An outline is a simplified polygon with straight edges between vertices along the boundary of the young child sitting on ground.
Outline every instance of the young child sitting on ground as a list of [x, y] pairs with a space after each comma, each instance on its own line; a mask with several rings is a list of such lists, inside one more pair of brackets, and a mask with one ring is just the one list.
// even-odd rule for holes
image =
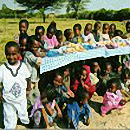
[[114, 109], [114, 108], [118, 109], [122, 109], [122, 106], [125, 105], [126, 101], [124, 99], [123, 101], [122, 95], [120, 91], [121, 88], [120, 81], [119, 81], [116, 79], [111, 79], [108, 84], [108, 89], [106, 93], [103, 98], [103, 106], [101, 108], [101, 115], [104, 116], [105, 116], [108, 111]]
[[74, 91], [76, 94], [78, 91], [82, 91], [83, 87], [84, 88], [88, 91], [89, 95], [89, 97], [90, 99], [95, 91], [95, 87], [96, 85], [99, 81], [99, 79], [95, 76], [93, 76], [95, 75], [91, 73], [90, 68], [89, 66], [85, 65], [83, 65], [83, 68], [82, 66], [79, 76], [80, 74], [79, 79], [76, 79], [73, 85]]
[[72, 104], [67, 104], [67, 112], [69, 121], [68, 122], [69, 126], [67, 127], [71, 129], [73, 128], [74, 129], [78, 129], [79, 120], [80, 121], [82, 121], [84, 125], [89, 125], [90, 123], [90, 118], [89, 120], [90, 116], [90, 106], [88, 105], [89, 95], [89, 94], [86, 89], [83, 89], [83, 91], [81, 91], [76, 95], [75, 99], [76, 100], [71, 103]]
[[55, 100], [55, 99], [57, 96], [57, 91], [50, 85], [49, 84], [46, 86], [41, 83], [39, 84], [43, 86], [40, 86], [40, 95], [35, 102], [34, 106], [33, 104], [33, 108], [30, 116], [32, 120], [33, 121], [29, 124], [33, 126], [30, 127], [37, 128], [47, 128], [47, 129], [54, 125], [54, 120], [58, 114], [59, 119], [60, 118], [62, 118], [62, 114], [60, 109]]
[[19, 56], [19, 48], [17, 43], [13, 41], [9, 41], [5, 46], [5, 54], [8, 62], [0, 66], [0, 82], [2, 82], [3, 86], [3, 96], [4, 102], [3, 100], [4, 116], [4, 123], [5, 129], [15, 129], [17, 124], [17, 113], [18, 111], [18, 116], [23, 124], [29, 124], [29, 122], [27, 110], [26, 90], [27, 87], [27, 91], [30, 91], [30, 82], [29, 77], [30, 79], [30, 73], [25, 64], [21, 62], [18, 60]]

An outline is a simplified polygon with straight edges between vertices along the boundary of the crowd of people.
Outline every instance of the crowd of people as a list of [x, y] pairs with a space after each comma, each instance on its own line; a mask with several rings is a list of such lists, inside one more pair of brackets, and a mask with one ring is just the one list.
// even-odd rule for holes
[[105, 116], [107, 112], [114, 109], [122, 109], [126, 102], [123, 97], [121, 92], [122, 88], [128, 95], [130, 91], [130, 80], [129, 82], [130, 74], [130, 61], [129, 55], [125, 56], [123, 65], [119, 61], [119, 56], [110, 57], [106, 59], [100, 58], [91, 59], [84, 61], [78, 61], [57, 69], [40, 74], [40, 66], [44, 57], [47, 56], [52, 49], [58, 49], [71, 43], [76, 44], [74, 45], [85, 43], [88, 45], [87, 48], [92, 47], [94, 48], [99, 47], [106, 47], [112, 49], [120, 46], [124, 43], [123, 39], [129, 39], [130, 35], [130, 22], [126, 23], [126, 31], [125, 35], [121, 30], [117, 30], [115, 24], [104, 23], [102, 28], [101, 22], [96, 22], [94, 25], [94, 30], [91, 23], [87, 23], [84, 29], [84, 33], [82, 35], [82, 28], [79, 23], [74, 25], [73, 29], [65, 29], [64, 33], [65, 39], [63, 42], [63, 32], [57, 29], [56, 24], [54, 21], [51, 22], [46, 32], [44, 26], [37, 26], [35, 30], [35, 34], [31, 36], [28, 36], [27, 31], [29, 27], [29, 24], [27, 20], [21, 20], [19, 23], [19, 29], [20, 33], [16, 35], [14, 41], [9, 41], [5, 46], [5, 53], [7, 60], [7, 62], [0, 66], [0, 81], [3, 85], [2, 100], [3, 105], [4, 123], [5, 129], [15, 129], [17, 124], [17, 114], [22, 124], [27, 127], [32, 128], [48, 128], [54, 125], [54, 122], [62, 124], [66, 128], [72, 128], [77, 129], [80, 120], [86, 125], [89, 125], [90, 121], [90, 116], [91, 112], [90, 109], [89, 102], [94, 94], [101, 96], [103, 96], [103, 100], [102, 105], [100, 111], [101, 116]]

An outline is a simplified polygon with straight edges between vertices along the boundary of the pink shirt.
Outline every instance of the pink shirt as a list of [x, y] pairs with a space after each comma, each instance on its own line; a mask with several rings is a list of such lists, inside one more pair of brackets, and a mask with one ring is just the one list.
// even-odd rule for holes
[[119, 89], [118, 91], [117, 89], [116, 93], [117, 94], [115, 94], [111, 92], [106, 92], [106, 93], [103, 98], [103, 104], [106, 105], [113, 105], [111, 106], [116, 105], [118, 105], [121, 99], [122, 99], [122, 95]]
[[42, 40], [43, 38], [45, 43], [44, 48], [49, 50], [52, 49], [58, 45], [58, 42], [55, 35], [54, 34], [50, 40], [45, 34], [42, 38]]

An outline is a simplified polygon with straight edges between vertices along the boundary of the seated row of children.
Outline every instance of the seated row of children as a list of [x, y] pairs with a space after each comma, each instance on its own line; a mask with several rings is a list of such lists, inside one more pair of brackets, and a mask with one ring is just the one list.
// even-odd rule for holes
[[[97, 46], [101, 46], [105, 44], [108, 48], [113, 48], [118, 47], [118, 44], [115, 43], [116, 42], [122, 43], [123, 42], [119, 37], [114, 39], [112, 38], [119, 36], [126, 39], [127, 38], [129, 38], [129, 30], [130, 22], [127, 22], [126, 25], [126, 29], [127, 33], [123, 35], [123, 33], [121, 30], [117, 30], [115, 24], [111, 24], [110, 27], [108, 23], [104, 23], [103, 26], [102, 31], [100, 31], [101, 29], [101, 22], [96, 22], [94, 25], [94, 30], [92, 30], [93, 27], [91, 23], [87, 23], [84, 29], [84, 33], [82, 35], [82, 28], [80, 24], [75, 24], [73, 27], [73, 32], [72, 29], [67, 29], [64, 31], [64, 35], [66, 39], [67, 40], [63, 41], [63, 34], [61, 30], [57, 30], [56, 24], [54, 21], [50, 23], [49, 27], [48, 25], [46, 36], [45, 34], [45, 30], [43, 26], [37, 26], [35, 30], [35, 35], [34, 35], [30, 37], [28, 36], [27, 32], [29, 25], [28, 21], [26, 20], [21, 20], [19, 24], [19, 28], [20, 34], [15, 37], [15, 41], [20, 45], [20, 49], [22, 57], [22, 59], [24, 55], [28, 45], [29, 39], [34, 40], [36, 41], [39, 47], [38, 48], [38, 52], [42, 52], [41, 55], [43, 57], [45, 57], [47, 52], [52, 49], [55, 48], [55, 49], [65, 45], [69, 42], [76, 43], [74, 44], [81, 43], [87, 43], [95, 47]], [[113, 46], [109, 45], [106, 45], [106, 43], [110, 41], [111, 38], [113, 42], [114, 42]], [[40, 54], [38, 54], [39, 55], [40, 57]], [[73, 34], [74, 32], [74, 36]]]

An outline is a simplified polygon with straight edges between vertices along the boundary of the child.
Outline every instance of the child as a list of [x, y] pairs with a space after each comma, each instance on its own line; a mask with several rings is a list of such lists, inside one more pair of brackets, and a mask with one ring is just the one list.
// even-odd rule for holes
[[102, 33], [100, 41], [105, 41], [104, 45], [105, 43], [106, 45], [106, 42], [110, 41], [109, 34], [109, 24], [108, 23], [104, 23], [103, 26], [103, 35]]
[[73, 33], [71, 29], [67, 29], [64, 31], [64, 35], [66, 39], [66, 42], [73, 42]]
[[63, 35], [61, 30], [57, 30], [56, 35], [56, 39], [57, 37], [58, 44], [57, 48], [61, 48], [59, 47], [63, 46]]
[[46, 86], [42, 84], [41, 85], [43, 86], [39, 87], [43, 89], [40, 89], [40, 95], [37, 99], [35, 103], [31, 112], [30, 118], [31, 116], [32, 118], [32, 122], [33, 128], [47, 128], [47, 130], [50, 126], [54, 125], [53, 122], [57, 115], [58, 115], [58, 117], [62, 118], [62, 114], [60, 109], [55, 100], [56, 96], [57, 98], [57, 93], [55, 89], [50, 85], [49, 84]]
[[17, 43], [13, 41], [9, 41], [5, 46], [5, 54], [8, 62], [4, 64], [0, 67], [0, 82], [2, 82], [3, 86], [3, 95], [4, 103], [3, 101], [4, 115], [4, 121], [5, 129], [15, 129], [17, 124], [17, 114], [16, 114], [18, 111], [18, 115], [22, 123], [27, 124], [29, 124], [29, 122], [27, 110], [26, 90], [26, 87], [28, 92], [30, 89], [29, 79], [30, 77], [30, 73], [27, 68], [26, 65], [18, 60], [19, 56], [19, 48]]
[[101, 107], [101, 115], [104, 116], [105, 116], [108, 111], [114, 109], [114, 108], [118, 109], [122, 109], [122, 105], [126, 104], [125, 103], [125, 100], [122, 99], [122, 95], [120, 91], [120, 82], [115, 79], [111, 79], [113, 80], [110, 80], [110, 82], [108, 86], [109, 87], [106, 93], [103, 98], [103, 105], [105, 105]]
[[114, 23], [110, 25], [109, 34], [110, 39], [111, 39], [116, 36], [115, 35], [116, 26]]
[[42, 58], [40, 57], [40, 53], [38, 51], [39, 45], [40, 45], [38, 41], [36, 41], [34, 36], [31, 36], [29, 39], [27, 51], [25, 54], [25, 55], [24, 59], [27, 66], [31, 74], [31, 86], [32, 90], [30, 94], [30, 98], [29, 96], [32, 105], [34, 104], [35, 100], [39, 95], [38, 84], [39, 79], [39, 75], [38, 70], [42, 62]]
[[83, 65], [83, 67], [81, 69], [80, 75], [78, 80], [75, 80], [75, 82], [73, 86], [75, 92], [80, 91], [84, 88], [88, 91], [89, 95], [89, 97], [90, 99], [95, 91], [95, 87], [98, 82], [99, 81], [97, 77], [92, 74], [90, 70], [90, 67], [86, 65]]
[[81, 30], [82, 28], [80, 24], [75, 24], [73, 28], [74, 34], [73, 42], [77, 44], [78, 43], [83, 43], [83, 38], [81, 34]]
[[123, 39], [129, 39], [130, 37], [130, 22], [127, 22], [126, 25], [126, 32], [123, 36]]
[[89, 43], [91, 45], [96, 46], [96, 42], [92, 33], [91, 34], [92, 30], [92, 25], [93, 24], [90, 23], [86, 24], [84, 31], [84, 34], [82, 35], [84, 39], [84, 43]]
[[19, 48], [21, 56], [21, 59], [18, 60], [22, 61], [24, 60], [24, 56], [26, 51], [28, 36], [26, 34], [21, 34], [19, 39], [19, 43], [20, 47]]
[[79, 120], [80, 122], [81, 120], [84, 124], [85, 125], [89, 125], [90, 123], [89, 116], [90, 118], [90, 106], [88, 105], [89, 95], [89, 94], [84, 88], [83, 91], [79, 92], [77, 96], [76, 94], [75, 101], [73, 103], [69, 104], [67, 104], [67, 112], [69, 119], [69, 126], [70, 124], [69, 128], [73, 128], [78, 129]]
[[53, 26], [49, 26], [47, 29], [47, 33], [48, 34], [44, 35], [44, 39], [45, 45], [44, 43], [44, 48], [48, 50], [52, 49], [58, 46], [58, 42], [55, 35], [54, 36], [55, 32], [55, 28]]
[[63, 83], [63, 79], [61, 75], [57, 74], [56, 75], [53, 82], [54, 82], [54, 86], [59, 95], [59, 97], [60, 97], [57, 101], [60, 106], [61, 109], [64, 103], [67, 103], [67, 101], [70, 97], [74, 97], [74, 93], [69, 89], [67, 89], [65, 85]]
[[94, 25], [94, 29], [92, 33], [93, 33], [95, 41], [98, 42], [99, 42], [101, 35], [100, 29], [101, 27], [101, 22], [96, 22]]
[[20, 32], [21, 33], [15, 36], [15, 39], [14, 37], [16, 44], [17, 42], [19, 46], [19, 38], [20, 34], [24, 34], [26, 34], [28, 37], [27, 33], [27, 29], [28, 31], [29, 24], [27, 20], [21, 20], [19, 23], [19, 30]]
[[43, 50], [44, 48], [44, 39], [42, 39], [45, 31], [45, 28], [42, 26], [37, 26], [35, 30], [36, 41], [37, 40], [40, 44], [40, 46]]

